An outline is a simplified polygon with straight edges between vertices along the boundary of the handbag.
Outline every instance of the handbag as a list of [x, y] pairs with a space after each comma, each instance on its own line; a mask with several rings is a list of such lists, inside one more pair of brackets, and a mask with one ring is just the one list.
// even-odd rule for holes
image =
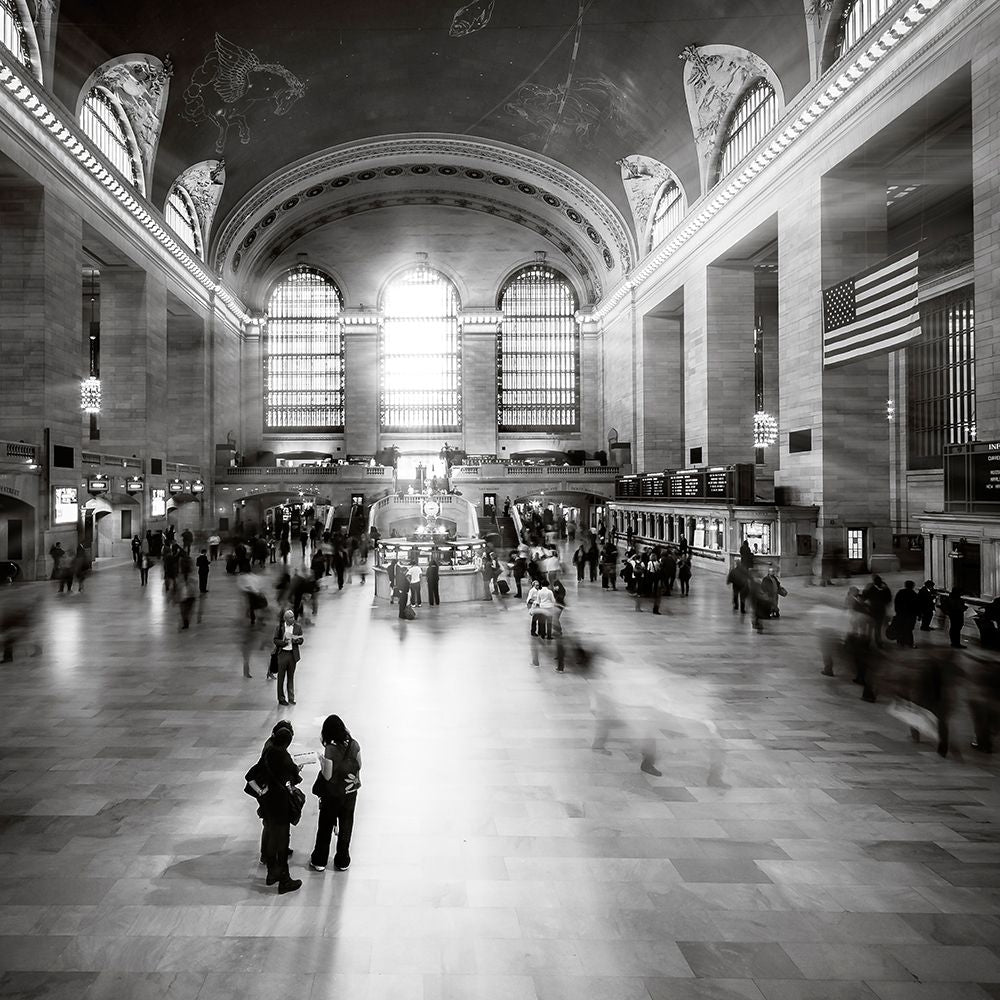
[[897, 620], [894, 616], [886, 626], [885, 633], [886, 639], [890, 641], [898, 640], [899, 634]]
[[297, 825], [301, 818], [306, 798], [304, 793], [299, 789], [295, 787], [288, 787], [289, 803], [290, 814], [289, 821], [291, 825]]

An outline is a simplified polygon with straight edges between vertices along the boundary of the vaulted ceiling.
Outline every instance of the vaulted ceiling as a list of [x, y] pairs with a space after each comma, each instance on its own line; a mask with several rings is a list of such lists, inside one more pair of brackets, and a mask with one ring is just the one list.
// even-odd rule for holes
[[[674, 171], [693, 201], [700, 189], [698, 157], [684, 91], [681, 52], [687, 45], [737, 45], [754, 53], [769, 65], [790, 97], [809, 81], [809, 61], [804, 0], [472, 0], [369, 0], [365, 2], [221, 0], [208, 4], [191, 0], [61, 0], [56, 41], [54, 90], [71, 109], [92, 71], [109, 58], [137, 52], [170, 59], [173, 69], [151, 191], [153, 203], [162, 204], [171, 183], [194, 162], [225, 157], [225, 186], [213, 233], [213, 254], [227, 238], [221, 263], [230, 268], [239, 242], [277, 205], [316, 187], [311, 178], [355, 188], [341, 191], [336, 202], [415, 198], [468, 199], [462, 207], [501, 214], [532, 229], [562, 249], [576, 244], [556, 226], [546, 194], [560, 201], [562, 229], [579, 228], [591, 269], [597, 269], [606, 247], [617, 257], [615, 223], [632, 222], [617, 160], [636, 152], [659, 159]], [[353, 159], [348, 151], [378, 137], [447, 136], [454, 146], [387, 146]], [[486, 170], [491, 142], [508, 151], [508, 164], [493, 169], [502, 179], [469, 177], [468, 170]], [[289, 233], [332, 221], [326, 194], [323, 211], [297, 212]], [[596, 189], [605, 209], [575, 201], [564, 186]], [[363, 189], [358, 176], [374, 168], [378, 185]], [[313, 163], [316, 171], [288, 169], [301, 162]], [[270, 182], [271, 202], [259, 195]], [[612, 272], [629, 264], [617, 258]]]

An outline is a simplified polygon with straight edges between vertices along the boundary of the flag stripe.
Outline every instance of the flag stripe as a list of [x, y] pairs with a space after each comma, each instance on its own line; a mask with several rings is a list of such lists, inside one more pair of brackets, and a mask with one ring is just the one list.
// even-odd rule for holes
[[838, 342], [827, 346], [824, 354], [831, 355], [846, 350], [851, 350], [856, 347], [865, 344], [877, 344], [879, 340], [913, 328], [919, 326], [920, 320], [918, 312], [912, 312], [902, 317], [895, 322]]
[[[824, 361], [824, 367], [828, 367], [854, 360], [876, 353], [869, 344], [859, 348], [828, 356]], [[878, 343], [878, 352], [889, 352], [899, 349], [920, 336], [919, 326], [886, 341]]]
[[912, 252], [882, 262], [857, 275], [823, 291], [823, 351], [824, 367], [898, 349], [920, 335], [920, 316], [918, 302], [918, 253]]

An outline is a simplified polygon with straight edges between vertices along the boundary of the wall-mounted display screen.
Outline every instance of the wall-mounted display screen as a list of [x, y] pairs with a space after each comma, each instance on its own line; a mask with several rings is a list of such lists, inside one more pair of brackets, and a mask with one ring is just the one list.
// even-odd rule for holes
[[150, 517], [158, 517], [165, 516], [166, 512], [166, 491], [162, 489], [152, 489], [150, 492]]
[[78, 489], [74, 487], [54, 487], [53, 492], [53, 524], [77, 524], [79, 513]]

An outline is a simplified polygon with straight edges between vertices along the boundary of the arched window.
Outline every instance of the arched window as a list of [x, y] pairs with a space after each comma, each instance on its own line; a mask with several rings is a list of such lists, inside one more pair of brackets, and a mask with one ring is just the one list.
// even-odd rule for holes
[[109, 93], [101, 87], [95, 87], [87, 97], [81, 111], [81, 126], [88, 136], [122, 176], [138, 189], [143, 190], [143, 178], [140, 155], [129, 122]]
[[167, 223], [193, 253], [199, 257], [203, 257], [203, 244], [200, 221], [193, 201], [187, 190], [182, 185], [174, 185], [168, 197], [165, 208], [165, 219]]
[[654, 247], [658, 244], [679, 224], [684, 214], [684, 200], [682, 190], [675, 181], [670, 180], [663, 189], [654, 212], [651, 235], [650, 248]]
[[286, 274], [274, 288], [268, 304], [266, 330], [265, 375], [265, 431], [341, 432], [344, 424], [344, 356], [340, 314], [342, 306], [342, 294], [331, 280], [313, 268], [300, 266]]
[[0, 0], [0, 40], [26, 68], [32, 69], [28, 42], [23, 22], [14, 0]]
[[381, 372], [380, 419], [382, 428], [387, 430], [456, 431], [461, 427], [461, 359], [458, 323], [459, 297], [453, 284], [440, 273], [422, 265], [396, 276], [384, 292], [380, 352]]
[[851, 50], [875, 23], [881, 19], [897, 0], [851, 0], [845, 7], [840, 26], [836, 52], [837, 59]]
[[766, 79], [760, 77], [750, 85], [736, 106], [720, 149], [718, 178], [719, 182], [729, 174], [775, 125], [778, 115], [778, 102], [774, 89]]
[[507, 281], [499, 296], [502, 319], [497, 348], [498, 425], [500, 430], [574, 431], [579, 429], [580, 393], [580, 359], [578, 326], [575, 316], [577, 305], [575, 294], [569, 282], [552, 268], [542, 264], [534, 264], [520, 270]]

